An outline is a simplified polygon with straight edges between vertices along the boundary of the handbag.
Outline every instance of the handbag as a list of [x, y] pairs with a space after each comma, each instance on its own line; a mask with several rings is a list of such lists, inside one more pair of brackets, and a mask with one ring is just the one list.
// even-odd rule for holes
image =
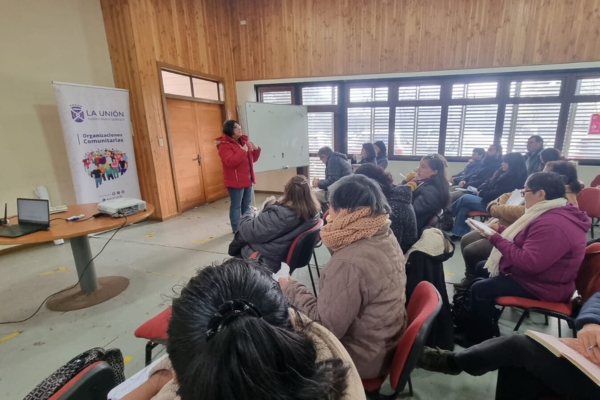
[[452, 317], [456, 331], [466, 331], [471, 324], [471, 289], [473, 284], [484, 279], [482, 278], [477, 278], [466, 287], [464, 288], [457, 288], [453, 297], [452, 312]]
[[229, 256], [236, 257], [240, 256], [242, 250], [248, 243], [242, 239], [241, 235], [238, 230], [229, 246], [228, 252]]

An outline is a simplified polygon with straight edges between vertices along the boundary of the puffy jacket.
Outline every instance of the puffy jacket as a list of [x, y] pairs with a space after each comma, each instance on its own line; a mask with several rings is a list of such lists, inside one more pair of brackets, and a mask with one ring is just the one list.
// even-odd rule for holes
[[501, 252], [500, 269], [501, 273], [508, 275], [528, 291], [542, 301], [551, 302], [563, 302], [569, 299], [575, 290], [575, 279], [585, 255], [586, 245], [586, 234], [592, 224], [587, 214], [571, 204], [565, 206], [549, 210], [532, 221], [517, 234], [512, 243], [501, 236], [502, 228], [490, 238], [490, 242]]
[[584, 304], [575, 322], [577, 330], [581, 330], [585, 325], [590, 324], [596, 324], [600, 325], [600, 291], [598, 291]]
[[525, 156], [525, 161], [528, 175], [538, 172], [542, 171], [543, 167], [541, 160], [539, 156], [543, 149], [542, 147], [537, 151], [532, 153], [528, 152]]
[[481, 169], [476, 173], [467, 178], [465, 187], [470, 186], [477, 188], [481, 185], [486, 181], [491, 178], [501, 165], [502, 160], [495, 157], [486, 156], [483, 160], [483, 164]]
[[412, 191], [410, 187], [406, 186], [396, 186], [389, 190], [385, 194], [392, 211], [390, 214], [391, 228], [399, 243], [403, 252], [405, 254], [418, 239], [418, 233], [416, 215], [412, 203]]
[[[223, 135], [215, 140], [222, 163], [223, 167], [224, 186], [227, 188], [246, 188], [252, 186], [256, 181], [253, 165], [259, 158], [262, 149], [253, 150], [249, 144], [249, 140], [247, 135], [242, 135], [239, 142], [227, 135]], [[242, 149], [243, 145], [247, 145], [248, 151]]]
[[387, 155], [383, 154], [380, 154], [376, 159], [376, 165], [380, 167], [385, 170], [388, 166], [388, 160]]
[[[488, 204], [487, 209], [491, 216], [499, 219], [499, 225], [509, 226], [519, 218], [525, 214], [525, 206], [523, 205], [515, 206], [517, 205], [505, 205], [512, 193], [506, 193]], [[569, 186], [565, 186], [566, 190], [566, 197], [568, 202], [576, 206], [578, 206], [576, 194], [574, 194]]]
[[443, 204], [439, 191], [434, 185], [426, 181], [421, 183], [413, 193], [413, 197], [412, 202], [416, 216], [418, 233], [420, 235], [423, 230], [427, 225], [432, 217], [440, 212], [441, 210], [446, 208], [447, 204]]
[[325, 175], [325, 179], [320, 179], [317, 186], [321, 189], [327, 190], [329, 186], [337, 181], [343, 177], [352, 174], [352, 167], [348, 161], [347, 156], [343, 154], [334, 152], [327, 159]]
[[524, 188], [526, 177], [525, 173], [519, 174], [512, 174], [509, 170], [487, 181], [478, 187], [479, 191], [478, 196], [482, 198], [484, 203], [486, 204], [502, 195], [502, 194], [514, 191], [516, 189], [520, 189]]
[[274, 273], [280, 269], [281, 263], [286, 261], [289, 249], [292, 243], [299, 234], [310, 229], [318, 222], [319, 216], [318, 214], [308, 221], [301, 220], [291, 208], [276, 203], [266, 207], [260, 212], [254, 211], [250, 211], [243, 215], [239, 224], [239, 232], [242, 239], [249, 244], [242, 248], [242, 256], [247, 259], [256, 251], [257, 251]]
[[324, 268], [320, 276], [318, 299], [300, 282], [292, 280], [284, 291], [291, 303], [310, 318], [322, 324], [338, 337], [352, 358], [362, 379], [376, 378], [387, 374], [398, 343], [406, 325], [405, 294], [406, 284], [405, 259], [397, 241], [387, 223], [372, 237], [359, 240], [335, 252]]
[[468, 163], [465, 167], [463, 171], [458, 174], [453, 176], [452, 179], [453, 184], [455, 185], [459, 184], [463, 180], [467, 181], [473, 176], [477, 174], [484, 167], [483, 163], [483, 159], [479, 160], [475, 160]]

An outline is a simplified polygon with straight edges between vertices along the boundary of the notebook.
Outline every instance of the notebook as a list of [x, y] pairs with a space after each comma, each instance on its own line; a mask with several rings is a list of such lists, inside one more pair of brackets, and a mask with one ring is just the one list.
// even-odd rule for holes
[[563, 343], [556, 337], [535, 331], [527, 330], [525, 334], [529, 337], [545, 347], [556, 356], [565, 358], [577, 367], [598, 385], [600, 386], [600, 367], [589, 360], [575, 350]]
[[492, 235], [497, 232], [492, 229], [486, 224], [482, 222], [472, 219], [468, 219], [466, 220], [467, 224], [472, 228], [470, 229], [478, 230], [478, 232], [480, 228], [482, 230], [487, 234]]
[[524, 204], [525, 200], [523, 196], [521, 194], [521, 190], [517, 189], [511, 193], [511, 195], [505, 204], [505, 205], [510, 206], [520, 206]]

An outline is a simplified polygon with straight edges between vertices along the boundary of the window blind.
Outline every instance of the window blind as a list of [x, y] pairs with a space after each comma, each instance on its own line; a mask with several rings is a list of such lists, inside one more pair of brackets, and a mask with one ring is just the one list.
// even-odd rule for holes
[[497, 103], [488, 105], [478, 105], [450, 106], [448, 112], [448, 118], [445, 149], [445, 156], [460, 156], [467, 157], [471, 156], [473, 148], [479, 147], [486, 149], [494, 142], [495, 129], [498, 107]]
[[394, 144], [394, 155], [423, 155], [438, 152], [439, 136], [441, 113], [441, 106], [421, 106], [417, 107], [397, 107], [395, 111]]
[[292, 104], [292, 92], [288, 90], [284, 91], [266, 91], [262, 92], [262, 103], [285, 104]]
[[593, 103], [575, 103], [571, 105], [565, 138], [565, 143], [563, 149], [563, 155], [568, 158], [576, 159], [589, 158], [598, 158], [600, 155], [600, 135], [596, 134], [588, 135], [592, 114], [600, 113], [600, 102]]
[[363, 143], [372, 143], [381, 139], [386, 145], [388, 144], [390, 117], [390, 111], [389, 107], [354, 107], [348, 108], [347, 127], [347, 148], [349, 154], [360, 154]]

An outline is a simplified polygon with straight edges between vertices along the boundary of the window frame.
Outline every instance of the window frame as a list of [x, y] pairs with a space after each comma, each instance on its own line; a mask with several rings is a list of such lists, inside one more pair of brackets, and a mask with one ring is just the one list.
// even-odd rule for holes
[[[433, 75], [429, 77], [416, 77], [346, 80], [332, 80], [281, 84], [255, 85], [257, 99], [262, 102], [262, 92], [267, 91], [292, 90], [293, 104], [301, 105], [301, 87], [338, 85], [338, 106], [307, 106], [309, 112], [334, 111], [334, 150], [347, 153], [347, 125], [348, 109], [356, 107], [390, 107], [390, 121], [388, 137], [388, 159], [398, 161], [412, 161], [421, 159], [422, 155], [394, 155], [394, 138], [396, 107], [441, 106], [440, 132], [438, 152], [444, 154], [448, 121], [448, 111], [450, 106], [498, 104], [494, 137], [494, 143], [499, 144], [502, 140], [506, 107], [510, 104], [539, 104], [560, 103], [554, 147], [563, 150], [570, 110], [573, 103], [600, 102], [600, 95], [575, 95], [578, 80], [588, 78], [600, 78], [600, 68], [586, 68], [588, 69], [492, 73], [453, 75]], [[510, 83], [515, 80], [519, 81], [554, 80], [562, 80], [559, 96], [545, 97], [510, 97]], [[496, 98], [470, 98], [452, 99], [452, 85], [457, 84], [479, 83], [498, 81]], [[398, 91], [400, 86], [418, 86], [421, 85], [440, 85], [440, 100], [398, 100]], [[388, 101], [350, 102], [350, 88], [360, 88], [381, 87], [388, 86]], [[579, 165], [600, 165], [600, 154], [598, 158], [577, 159]], [[468, 162], [469, 156], [447, 156], [448, 161]]]

